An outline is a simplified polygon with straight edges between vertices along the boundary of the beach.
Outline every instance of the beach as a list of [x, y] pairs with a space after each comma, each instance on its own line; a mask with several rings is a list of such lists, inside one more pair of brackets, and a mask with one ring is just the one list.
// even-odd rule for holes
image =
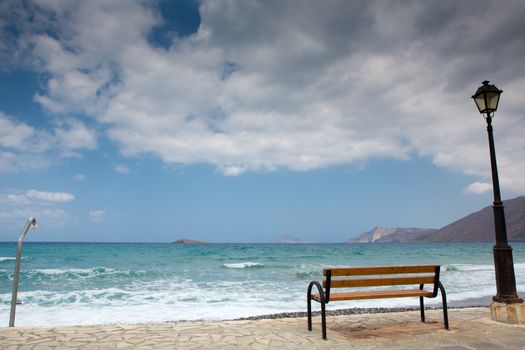
[[[525, 342], [524, 327], [492, 322], [488, 306], [495, 289], [491, 244], [388, 244], [372, 245], [350, 244], [213, 244], [191, 245], [156, 244], [101, 244], [44, 243], [26, 245], [22, 261], [19, 298], [22, 303], [17, 306], [15, 328], [7, 328], [13, 263], [13, 244], [0, 244], [0, 277], [2, 281], [0, 297], [0, 349], [317, 349], [347, 349], [352, 347], [367, 349], [520, 349]], [[328, 306], [328, 341], [322, 341], [319, 313], [313, 317], [314, 330], [308, 333], [306, 318], [306, 288], [310, 280], [320, 280], [323, 266], [440, 263], [442, 267], [441, 279], [446, 289], [449, 303], [450, 331], [444, 330], [439, 298], [427, 300], [427, 323], [420, 322], [417, 300], [406, 298], [334, 303]], [[516, 275], [519, 295], [525, 295], [525, 244], [515, 244]], [[314, 303], [314, 311], [319, 311], [319, 305]]]
[[276, 318], [265, 318], [250, 320], [173, 322], [134, 324], [50, 327], [32, 327], [0, 328], [0, 349], [29, 349], [33, 350], [58, 349], [245, 349], [418, 349], [525, 349], [525, 326], [496, 323], [490, 319], [490, 310], [486, 307], [478, 308], [449, 309], [450, 331], [443, 328], [441, 309], [427, 311], [426, 323], [420, 322], [418, 311], [329, 316], [327, 320], [328, 332], [328, 341], [321, 340], [320, 317], [314, 317], [314, 325], [312, 333], [306, 330], [306, 317]]

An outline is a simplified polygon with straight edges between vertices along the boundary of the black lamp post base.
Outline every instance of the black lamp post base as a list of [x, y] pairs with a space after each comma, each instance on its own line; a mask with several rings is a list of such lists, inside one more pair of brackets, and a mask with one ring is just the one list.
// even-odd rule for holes
[[517, 296], [497, 295], [495, 296], [493, 296], [492, 301], [495, 302], [508, 304], [523, 303], [523, 300]]
[[514, 268], [512, 252], [512, 248], [506, 243], [497, 243], [493, 248], [497, 294], [491, 299], [495, 302], [510, 304], [515, 303], [521, 303], [524, 301], [518, 296], [516, 288]]

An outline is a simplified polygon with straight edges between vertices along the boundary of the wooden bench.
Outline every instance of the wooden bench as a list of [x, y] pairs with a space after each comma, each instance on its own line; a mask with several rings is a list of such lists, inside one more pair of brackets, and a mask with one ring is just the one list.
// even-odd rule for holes
[[[311, 300], [315, 300], [321, 304], [322, 335], [326, 341], [326, 304], [336, 301], [410, 297], [419, 297], [421, 321], [425, 323], [424, 304], [424, 298], [436, 298], [439, 289], [441, 294], [445, 329], [449, 330], [446, 295], [445, 290], [439, 279], [440, 271], [440, 265], [420, 265], [418, 266], [397, 266], [375, 267], [346, 267], [324, 268], [322, 285], [317, 281], [310, 282], [307, 292], [308, 330], [312, 331], [312, 323]], [[391, 289], [381, 288], [377, 290], [363, 290], [363, 287], [387, 287], [389, 286], [413, 286], [409, 289], [401, 288]], [[345, 290], [335, 293], [331, 291], [335, 288], [344, 288]], [[318, 294], [312, 294], [313, 286], [317, 286]], [[424, 289], [424, 285], [431, 285], [430, 289]], [[361, 288], [357, 290], [352, 288]]]

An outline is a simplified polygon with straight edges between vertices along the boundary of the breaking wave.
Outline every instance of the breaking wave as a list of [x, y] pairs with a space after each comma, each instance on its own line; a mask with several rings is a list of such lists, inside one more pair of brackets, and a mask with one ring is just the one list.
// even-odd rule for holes
[[223, 264], [223, 267], [230, 269], [241, 269], [250, 268], [263, 267], [264, 265], [265, 264], [254, 262], [241, 262], [239, 263], [233, 263]]

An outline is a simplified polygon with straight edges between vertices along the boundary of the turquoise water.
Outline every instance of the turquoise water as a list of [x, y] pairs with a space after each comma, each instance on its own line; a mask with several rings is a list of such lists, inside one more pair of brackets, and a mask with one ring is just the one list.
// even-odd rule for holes
[[[23, 246], [19, 291], [19, 298], [24, 304], [17, 306], [17, 326], [152, 322], [200, 319], [225, 319], [293, 311], [305, 311], [305, 295], [308, 282], [314, 279], [321, 280], [321, 269], [326, 266], [355, 266], [411, 264], [443, 264], [442, 279], [451, 302], [459, 302], [481, 297], [487, 298], [495, 294], [492, 243], [380, 244], [208, 244], [197, 245], [100, 243], [27, 243]], [[0, 328], [8, 324], [16, 247], [16, 243], [0, 243]], [[330, 308], [396, 306], [418, 306], [412, 299], [386, 299], [333, 304]], [[513, 243], [516, 278], [520, 295], [525, 297], [525, 243]]]

